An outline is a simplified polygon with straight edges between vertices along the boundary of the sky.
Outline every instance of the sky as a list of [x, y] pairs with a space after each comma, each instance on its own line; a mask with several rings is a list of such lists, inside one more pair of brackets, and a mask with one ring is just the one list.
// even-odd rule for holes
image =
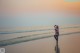
[[29, 26], [41, 26], [45, 25], [43, 26], [48, 25], [54, 25], [56, 24], [61, 25], [80, 24], [80, 20], [79, 22], [80, 18], [80, 1], [76, 0], [77, 1], [72, 0], [74, 1], [70, 0], [72, 1], [66, 0], [0, 0], [0, 27], [14, 27]]

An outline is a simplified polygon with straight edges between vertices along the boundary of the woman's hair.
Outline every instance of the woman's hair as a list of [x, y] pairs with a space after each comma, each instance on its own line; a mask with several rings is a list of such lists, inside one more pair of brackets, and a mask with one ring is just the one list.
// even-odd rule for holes
[[54, 25], [54, 27], [56, 26], [58, 25]]

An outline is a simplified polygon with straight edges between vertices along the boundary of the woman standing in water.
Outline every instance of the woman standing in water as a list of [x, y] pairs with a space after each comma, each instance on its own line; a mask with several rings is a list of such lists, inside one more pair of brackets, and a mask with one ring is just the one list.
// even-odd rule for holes
[[59, 30], [59, 26], [57, 25], [54, 26], [55, 33], [54, 37], [58, 42]]

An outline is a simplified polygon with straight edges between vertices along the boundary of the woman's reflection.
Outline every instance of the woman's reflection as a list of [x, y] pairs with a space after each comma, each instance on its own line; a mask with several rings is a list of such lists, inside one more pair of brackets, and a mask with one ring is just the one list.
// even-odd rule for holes
[[55, 52], [56, 53], [60, 53], [60, 49], [58, 43], [58, 41], [56, 41]]

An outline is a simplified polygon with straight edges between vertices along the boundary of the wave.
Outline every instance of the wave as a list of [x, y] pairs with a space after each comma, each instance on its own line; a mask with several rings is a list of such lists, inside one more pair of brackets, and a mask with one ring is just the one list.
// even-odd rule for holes
[[[31, 36], [24, 36], [11, 39], [5, 40], [0, 41], [0, 47], [5, 46], [11, 45], [19, 43], [32, 41], [35, 40], [39, 40], [40, 39], [53, 37], [55, 35], [47, 35], [47, 34], [53, 33], [51, 32], [48, 33], [39, 34], [35, 34]], [[80, 32], [78, 31], [79, 32], [74, 32], [62, 34], [60, 34], [60, 36], [69, 35], [75, 34], [79, 34]], [[46, 36], [43, 35], [46, 34], [46, 35]], [[41, 35], [43, 36], [38, 36]], [[37, 36], [37, 37], [36, 38], [36, 36]]]
[[[0, 34], [11, 34], [20, 33], [31, 32], [43, 31], [53, 30], [55, 29], [42, 29], [38, 30], [29, 30], [21, 31], [9, 32], [0, 32]], [[73, 28], [80, 28], [80, 26], [75, 26], [73, 27], [69, 27], [59, 28], [62, 29]]]

